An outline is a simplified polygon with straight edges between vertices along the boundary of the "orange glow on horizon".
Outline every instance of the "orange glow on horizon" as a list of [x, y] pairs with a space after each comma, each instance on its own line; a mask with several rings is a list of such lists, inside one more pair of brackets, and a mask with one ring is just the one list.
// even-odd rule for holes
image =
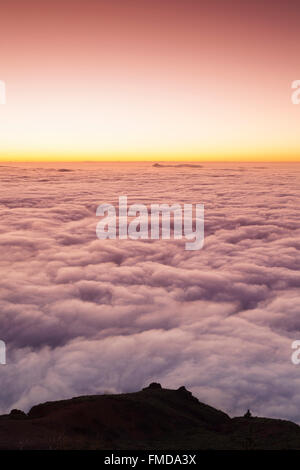
[[0, 162], [4, 163], [23, 162], [35, 162], [39, 163], [48, 162], [58, 162], [62, 163], [83, 162], [132, 162], [196, 162], [205, 163], [222, 162], [245, 163], [249, 162], [268, 163], [300, 163], [300, 157], [298, 153], [285, 155], [282, 153], [277, 154], [271, 151], [261, 154], [236, 154], [232, 153], [224, 154], [179, 154], [139, 154], [135, 155], [131, 153], [125, 154], [95, 155], [77, 154], [54, 154], [41, 156], [40, 154], [25, 154], [21, 155], [11, 154], [4, 156], [0, 156]]
[[297, 79], [297, 63], [299, 38], [299, 12], [295, 6], [288, 7], [276, 0], [271, 3], [258, 1], [246, 2], [219, 1], [173, 0], [172, 4], [158, 0], [116, 0], [109, 2], [102, 0], [54, 0], [50, 2], [11, 0], [1, 7], [0, 28], [1, 59], [0, 64], [0, 79], [6, 82], [6, 104], [0, 106], [0, 161], [281, 161], [300, 162], [300, 107], [291, 103], [291, 83]]

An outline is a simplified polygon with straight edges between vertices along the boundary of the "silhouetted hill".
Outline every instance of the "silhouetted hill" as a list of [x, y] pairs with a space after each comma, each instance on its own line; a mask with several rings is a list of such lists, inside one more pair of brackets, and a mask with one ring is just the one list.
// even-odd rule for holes
[[14, 410], [8, 415], [0, 416], [0, 449], [143, 449], [147, 450], [158, 449], [166, 450], [195, 449], [300, 449], [300, 427], [292, 422], [267, 418], [245, 417], [231, 418], [223, 412], [202, 403], [183, 387], [176, 390], [162, 389], [159, 384], [153, 384], [139, 392], [116, 395], [106, 395], [84, 396], [60, 401], [44, 403], [33, 407], [27, 415], [19, 410]]

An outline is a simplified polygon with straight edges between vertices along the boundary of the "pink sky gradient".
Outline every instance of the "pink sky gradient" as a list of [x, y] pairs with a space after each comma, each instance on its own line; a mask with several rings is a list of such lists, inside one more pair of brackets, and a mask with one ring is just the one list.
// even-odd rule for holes
[[0, 108], [0, 159], [165, 159], [264, 159], [299, 160], [300, 148], [299, 137], [300, 107], [291, 104], [291, 82], [299, 77], [300, 11], [299, 2], [259, 1], [246, 2], [236, 1], [156, 0], [70, 1], [11, 0], [1, 6], [0, 27], [0, 79], [7, 83], [7, 105]]

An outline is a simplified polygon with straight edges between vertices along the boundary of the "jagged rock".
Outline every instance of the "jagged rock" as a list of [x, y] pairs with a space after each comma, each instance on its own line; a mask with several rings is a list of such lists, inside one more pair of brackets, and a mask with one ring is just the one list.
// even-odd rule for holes
[[157, 390], [162, 389], [162, 387], [160, 383], [158, 383], [152, 382], [154, 383], [149, 383], [151, 384], [147, 387], [143, 388], [143, 390]]
[[17, 409], [12, 409], [9, 415], [9, 417], [14, 418], [22, 418], [27, 417], [26, 413], [24, 411]]
[[177, 391], [178, 392], [185, 396], [185, 398], [189, 399], [190, 400], [194, 400], [192, 401], [198, 402], [198, 399], [192, 395], [192, 392], [191, 392], [184, 387], [186, 386], [182, 386], [178, 388]]
[[252, 415], [249, 409], [248, 409], [244, 416], [244, 418], [252, 418]]
[[193, 394], [184, 387], [186, 386], [182, 386], [178, 388], [178, 391], [184, 393], [191, 395]]

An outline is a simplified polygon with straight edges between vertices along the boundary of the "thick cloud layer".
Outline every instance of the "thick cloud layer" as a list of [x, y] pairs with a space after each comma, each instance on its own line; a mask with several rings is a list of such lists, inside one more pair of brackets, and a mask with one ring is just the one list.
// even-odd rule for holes
[[[241, 414], [249, 407], [255, 414], [292, 419], [300, 422], [300, 368], [291, 363], [291, 342], [300, 338], [300, 226], [299, 217], [300, 195], [300, 165], [214, 165], [161, 167], [150, 164], [86, 165], [7, 165], [0, 167], [0, 235], [1, 257], [0, 310], [0, 338], [7, 343], [7, 366], [0, 366], [0, 411], [5, 412], [14, 407], [26, 409], [39, 402], [92, 393], [134, 391], [155, 380], [170, 388], [184, 385], [203, 401], [233, 414]], [[201, 251], [185, 251], [183, 241], [97, 240], [95, 232], [97, 222], [96, 209], [100, 203], [117, 203], [119, 195], [127, 195], [130, 203], [205, 203], [205, 245]]]

